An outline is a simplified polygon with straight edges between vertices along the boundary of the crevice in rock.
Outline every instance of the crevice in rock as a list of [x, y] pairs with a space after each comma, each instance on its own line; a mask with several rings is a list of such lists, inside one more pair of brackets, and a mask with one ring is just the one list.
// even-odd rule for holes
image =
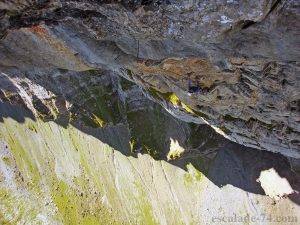
[[256, 23], [257, 22], [255, 22], [251, 20], [246, 20], [244, 21], [243, 22], [241, 30], [242, 29], [246, 29], [250, 27], [251, 26]]
[[273, 4], [269, 12], [267, 13], [266, 17], [268, 17], [278, 6], [282, 1], [283, 0], [276, 0]]

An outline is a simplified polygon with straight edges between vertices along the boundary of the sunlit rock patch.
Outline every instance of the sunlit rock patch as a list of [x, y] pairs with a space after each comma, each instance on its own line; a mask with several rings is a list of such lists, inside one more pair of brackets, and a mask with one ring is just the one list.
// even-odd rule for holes
[[295, 192], [290, 185], [287, 179], [285, 178], [280, 177], [280, 176], [273, 167], [271, 169], [264, 171], [262, 171], [259, 178], [258, 177], [258, 182], [260, 183], [266, 194], [267, 195], [276, 200], [282, 199], [281, 198], [294, 193]]

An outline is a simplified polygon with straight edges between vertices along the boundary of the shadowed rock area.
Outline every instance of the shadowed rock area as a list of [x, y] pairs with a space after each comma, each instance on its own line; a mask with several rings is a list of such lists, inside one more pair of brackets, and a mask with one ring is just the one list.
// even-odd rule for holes
[[[162, 1], [28, 0], [24, 1], [15, 0], [0, 2], [0, 223], [7, 224], [232, 224], [297, 224], [300, 220], [300, 163], [300, 82], [299, 71], [300, 3], [294, 0], [284, 1], [218, 1]], [[189, 83], [197, 91], [189, 93]], [[255, 216], [255, 222], [246, 217]]]

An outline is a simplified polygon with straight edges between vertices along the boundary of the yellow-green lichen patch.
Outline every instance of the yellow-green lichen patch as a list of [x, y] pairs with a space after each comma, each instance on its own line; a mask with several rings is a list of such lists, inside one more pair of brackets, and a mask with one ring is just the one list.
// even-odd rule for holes
[[[30, 183], [32, 187], [36, 187], [36, 191], [38, 191], [39, 187], [40, 176], [38, 168], [35, 162], [32, 158], [38, 157], [36, 152], [34, 156], [33, 156], [31, 151], [35, 150], [31, 148], [34, 146], [34, 141], [33, 143], [32, 138], [28, 137], [28, 125], [21, 126], [17, 126], [15, 121], [9, 119], [5, 120], [6, 125], [4, 130], [4, 126], [0, 127], [0, 130], [3, 135], [4, 140], [8, 143], [10, 147], [15, 158], [19, 174], [25, 182]], [[26, 146], [30, 146], [27, 149]], [[27, 124], [27, 118], [26, 121]]]
[[143, 145], [148, 155], [152, 156], [153, 158], [157, 158], [158, 156], [158, 150], [154, 149], [152, 149], [148, 146], [147, 145]]
[[[14, 215], [21, 220], [28, 217], [31, 224], [39, 224], [37, 217], [40, 212], [48, 216], [47, 208], [51, 209], [52, 215], [55, 220], [51, 220], [52, 224], [62, 223], [67, 224], [154, 224], [162, 223], [181, 224], [182, 213], [187, 211], [181, 211], [176, 208], [172, 193], [177, 197], [182, 204], [182, 208], [189, 208], [180, 196], [190, 194], [190, 188], [194, 189], [197, 178], [192, 178], [194, 183], [185, 188], [183, 176], [185, 171], [168, 163], [164, 163], [164, 169], [168, 173], [166, 179], [159, 162], [146, 155], [141, 155], [137, 158], [127, 157], [100, 140], [79, 130], [72, 126], [63, 127], [53, 122], [42, 122], [39, 118], [36, 122], [26, 119], [24, 123], [19, 123], [10, 119], [6, 119], [0, 125], [1, 138], [8, 144], [15, 160], [13, 160], [24, 179], [20, 186], [22, 190], [28, 190], [27, 199], [24, 204], [30, 210], [22, 211], [22, 207], [17, 206], [20, 214], [6, 213], [4, 215]], [[147, 122], [148, 128], [144, 124], [135, 131], [137, 138], [139, 133], [145, 133], [146, 127], [151, 132], [151, 121], [158, 121], [162, 125], [164, 118], [159, 118], [154, 117]], [[19, 196], [13, 197], [6, 196], [7, 200], [15, 207], [20, 200]], [[130, 116], [132, 121], [135, 119], [139, 122], [143, 114], [134, 113]], [[10, 205], [5, 204], [1, 201], [4, 212], [11, 209]], [[136, 142], [141, 140], [150, 142], [153, 138], [140, 137]], [[158, 139], [163, 130], [158, 127], [156, 134]], [[36, 132], [29, 129], [33, 124]], [[18, 193], [13, 188], [10, 193]], [[115, 136], [107, 137], [114, 140]], [[147, 143], [152, 149], [157, 149]], [[191, 194], [189, 199], [195, 199]], [[173, 209], [168, 211], [168, 205]], [[97, 129], [101, 132], [106, 129]], [[8, 218], [1, 219], [6, 222]], [[156, 140], [160, 142], [161, 138]]]
[[[219, 128], [222, 132], [223, 132], [225, 133], [223, 134], [230, 135], [232, 132], [224, 126]], [[224, 135], [224, 136], [225, 136], [226, 135]]]
[[68, 186], [62, 181], [58, 183], [56, 189], [55, 187], [55, 191], [52, 190], [52, 198], [58, 208], [59, 212], [62, 216], [64, 220], [64, 223], [69, 224], [74, 224], [78, 221], [79, 223], [79, 218], [78, 220], [79, 214], [77, 213], [80, 213], [78, 209], [73, 207], [81, 207], [77, 204], [81, 204], [80, 203], [75, 201], [78, 200], [74, 198], [74, 195], [69, 194], [68, 191]]
[[[131, 111], [127, 113], [127, 119], [130, 130], [130, 134], [131, 138], [135, 140], [135, 146], [134, 144], [135, 149], [142, 149], [143, 153], [149, 154], [156, 158], [161, 156], [164, 149], [160, 147], [162, 142], [164, 141], [164, 137], [162, 133], [166, 132], [167, 128], [166, 122], [166, 117], [161, 113], [160, 108], [155, 108], [152, 110], [156, 110], [157, 113], [151, 113], [148, 111]], [[154, 120], [156, 124], [152, 124]]]
[[[23, 224], [27, 223], [36, 224], [41, 224], [38, 222], [40, 222], [37, 218], [37, 216], [40, 210], [39, 204], [35, 202], [31, 202], [34, 198], [30, 199], [31, 194], [28, 191], [26, 198], [22, 195], [14, 195], [11, 191], [10, 189], [0, 188], [0, 224]], [[25, 192], [25, 190], [22, 191]]]
[[152, 205], [150, 203], [146, 196], [149, 194], [147, 193], [145, 193], [145, 187], [138, 183], [135, 183], [135, 190], [138, 194], [138, 197], [135, 202], [135, 209], [132, 210], [137, 212], [136, 218], [137, 216], [137, 224], [154, 225], [158, 224], [153, 213]]
[[131, 154], [133, 154], [135, 150], [134, 147], [136, 142], [134, 141], [136, 140], [130, 140], [129, 142], [130, 150]]
[[94, 124], [98, 124], [96, 125], [102, 128], [105, 126], [105, 122], [100, 118], [94, 114], [93, 115], [93, 121], [96, 123]]
[[187, 166], [187, 168], [189, 175], [192, 175], [190, 176], [194, 179], [192, 180], [199, 181], [200, 181], [202, 174], [199, 170], [197, 170], [190, 162]]
[[11, 158], [6, 156], [7, 157], [4, 157], [2, 158], [3, 162], [7, 165], [11, 165], [12, 163], [12, 162]]
[[71, 185], [61, 180], [56, 180], [52, 186], [51, 195], [55, 205], [57, 206], [59, 214], [60, 214], [63, 220], [64, 224], [80, 224], [84, 225], [109, 224], [120, 224], [116, 215], [113, 215], [112, 211], [102, 204], [101, 200], [102, 196], [101, 192], [99, 192], [94, 183], [87, 177], [84, 176], [74, 177]]
[[128, 69], [126, 69], [127, 74], [130, 76], [131, 79], [133, 74], [132, 70]]
[[149, 88], [148, 91], [149, 94], [154, 98], [161, 101], [162, 100], [164, 100], [171, 103], [173, 106], [182, 108], [189, 113], [196, 117], [197, 116], [198, 116], [204, 119], [209, 119], [208, 115], [205, 114], [201, 112], [193, 110], [179, 99], [175, 93], [171, 92], [164, 93], [160, 92], [153, 88]]
[[184, 174], [184, 180], [186, 184], [189, 184], [193, 182], [193, 178], [189, 173], [185, 173], [187, 174]]
[[36, 134], [37, 132], [37, 130], [35, 126], [34, 122], [30, 122], [32, 121], [28, 122], [28, 127], [30, 130], [35, 132]]
[[160, 92], [153, 88], [149, 88], [148, 92], [149, 92], [151, 96], [157, 99], [162, 99], [166, 100], [166, 101], [171, 103], [172, 105], [176, 107], [180, 107], [187, 111], [187, 112], [191, 114], [195, 114], [195, 112], [189, 107], [179, 99], [175, 93], [171, 92], [164, 93]]
[[[76, 119], [69, 116], [69, 120], [73, 121], [76, 120], [81, 120], [86, 126], [95, 128], [98, 127], [103, 126], [107, 123], [118, 124], [122, 118], [122, 114], [123, 106], [116, 91], [112, 86], [112, 84], [107, 84], [106, 82], [102, 82], [100, 77], [95, 77], [90, 74], [86, 74], [80, 77], [74, 76], [68, 77], [70, 84], [71, 82], [75, 88], [76, 86], [76, 95], [70, 97], [69, 102], [77, 102], [72, 106], [72, 110], [76, 113]], [[100, 118], [99, 121], [96, 117]]]
[[238, 119], [228, 114], [226, 114], [223, 118], [224, 120], [229, 121], [234, 121], [238, 120]]
[[175, 106], [181, 107], [187, 111], [188, 112], [192, 114], [194, 114], [194, 111], [190, 108], [184, 103], [179, 99], [175, 93], [165, 93], [167, 94], [163, 94], [167, 100], [173, 104]]
[[14, 202], [16, 202], [16, 198], [10, 194], [8, 190], [2, 189], [0, 187], [0, 224], [17, 224], [15, 223], [20, 222], [19, 220], [23, 213], [23, 209], [20, 209], [20, 206], [16, 205], [14, 205]]

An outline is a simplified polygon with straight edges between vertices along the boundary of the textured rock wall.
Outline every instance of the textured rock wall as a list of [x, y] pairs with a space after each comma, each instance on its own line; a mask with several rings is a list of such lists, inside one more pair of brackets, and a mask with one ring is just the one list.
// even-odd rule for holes
[[[71, 125], [82, 131], [104, 140], [105, 136], [98, 134], [96, 128], [107, 129], [108, 135], [113, 135], [110, 130], [111, 127], [119, 127], [111, 130], [118, 133], [115, 141], [111, 140], [107, 142], [109, 145], [121, 151], [126, 155], [135, 155], [138, 153], [147, 153], [156, 158], [163, 159], [167, 159], [170, 147], [170, 139], [179, 141], [180, 145], [186, 149], [184, 156], [195, 155], [205, 155], [211, 153], [213, 157], [217, 149], [229, 142], [221, 136], [215, 133], [209, 126], [205, 125], [188, 124], [171, 116], [157, 104], [154, 103], [147, 99], [139, 87], [114, 73], [106, 71], [92, 71], [79, 73], [68, 71], [57, 71], [52, 74], [44, 74], [32, 72], [28, 74], [17, 71], [12, 78], [3, 73], [0, 76], [0, 90], [2, 105], [2, 118], [11, 117], [22, 123], [26, 117], [33, 118], [38, 118], [44, 121], [54, 121], [58, 124], [64, 127]], [[10, 104], [23, 107], [31, 112], [28, 116], [22, 115], [18, 115], [13, 110], [5, 111]], [[128, 143], [130, 140], [134, 146], [134, 152], [130, 152]], [[120, 129], [120, 134], [116, 131]], [[124, 140], [127, 147], [125, 148]]]
[[[253, 149], [232, 143], [214, 132], [209, 126], [183, 122], [173, 117], [160, 106], [148, 100], [138, 86], [111, 72], [103, 71], [76, 72], [61, 70], [46, 74], [32, 71], [26, 75], [17, 70], [9, 76], [2, 72], [0, 79], [0, 224], [189, 224], [222, 224], [222, 218], [253, 216], [261, 224], [278, 224], [277, 219], [284, 218], [287, 224], [295, 224], [299, 219], [300, 202], [299, 163], [296, 159], [288, 159], [281, 155]], [[172, 95], [168, 97], [171, 102], [179, 101]], [[273, 188], [284, 186], [288, 187], [284, 190]], [[270, 188], [270, 179], [275, 182]], [[275, 173], [277, 180], [272, 179]]]
[[[298, 223], [300, 198], [299, 169], [300, 146], [299, 9], [299, 0], [223, 1], [166, 1], [26, 0], [0, 1], [0, 223], [29, 224], [222, 224], [222, 216], [256, 216], [258, 224], [278, 224], [278, 217], [285, 225]], [[188, 80], [201, 91], [188, 95], [187, 90]], [[246, 146], [251, 148], [232, 143], [228, 139]], [[266, 151], [279, 152], [287, 157]]]
[[[265, 214], [274, 218], [284, 215], [289, 216], [290, 221], [283, 224], [294, 224], [299, 214], [299, 206], [288, 199], [276, 201], [265, 195], [255, 180], [259, 175], [260, 168], [266, 168], [280, 164], [284, 165], [279, 171], [286, 173], [289, 169], [286, 159], [278, 156], [273, 157], [267, 153], [258, 153], [252, 150], [241, 149], [233, 145], [228, 145], [212, 164], [210, 172], [205, 176], [200, 169], [207, 160], [197, 157], [193, 160], [182, 159], [173, 165], [164, 161], [157, 161], [148, 155], [139, 154], [137, 158], [125, 156], [99, 140], [73, 127], [64, 128], [53, 122], [33, 121], [27, 118], [22, 124], [9, 118], [1, 122], [0, 163], [0, 207], [1, 211], [0, 222], [7, 224], [113, 224], [223, 224], [218, 220], [213, 220], [214, 217], [229, 216], [244, 216], [248, 215], [260, 218]], [[279, 224], [265, 219], [261, 224]], [[254, 164], [246, 160], [248, 157], [259, 162]], [[116, 134], [107, 138], [115, 141]], [[292, 172], [291, 177], [296, 177]]]
[[[207, 123], [224, 136], [238, 143], [260, 149], [278, 152], [299, 159], [299, 130], [299, 54], [299, 1], [176, 1], [94, 1], [90, 0], [80, 1], [46, 1], [5, 1], [0, 4], [0, 19], [2, 40], [0, 44], [0, 57], [2, 70], [16, 67], [24, 71], [40, 70], [49, 71], [57, 68], [75, 71], [84, 71], [94, 69], [112, 70], [142, 86], [150, 97], [153, 92], [166, 93], [174, 93], [180, 102], [191, 109], [187, 111], [178, 104], [171, 104], [163, 98], [153, 98], [174, 115], [184, 120], [199, 123]], [[193, 85], [201, 89], [200, 93], [187, 96], [187, 83], [189, 78]]]

